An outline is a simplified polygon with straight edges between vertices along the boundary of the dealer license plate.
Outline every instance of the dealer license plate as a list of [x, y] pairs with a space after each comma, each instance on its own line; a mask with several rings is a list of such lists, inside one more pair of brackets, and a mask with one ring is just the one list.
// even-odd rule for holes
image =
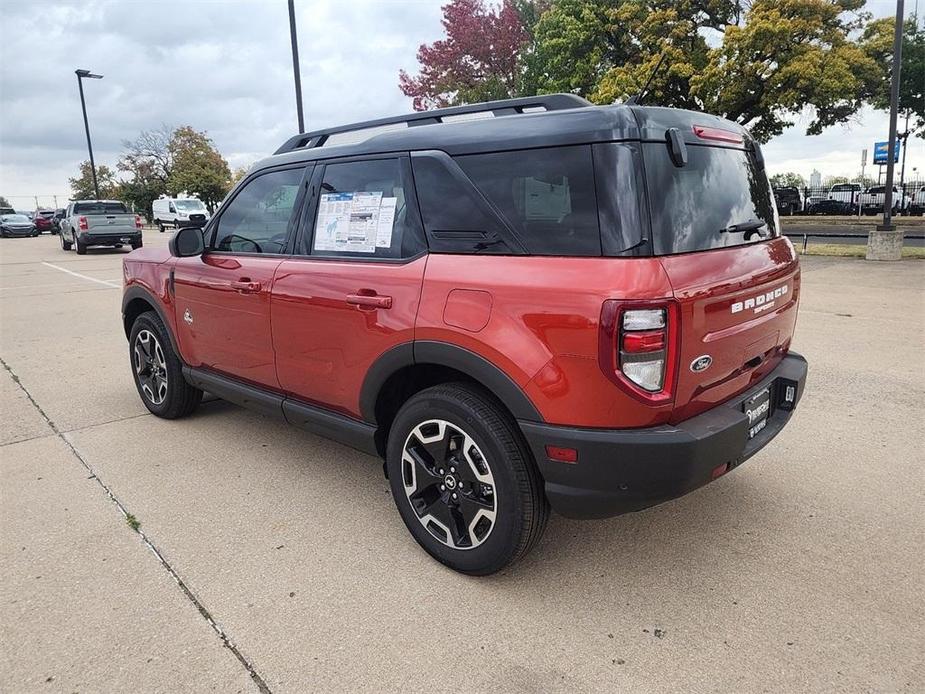
[[751, 439], [755, 436], [767, 426], [771, 403], [771, 389], [768, 387], [763, 389], [743, 403], [743, 411], [748, 418], [748, 438]]

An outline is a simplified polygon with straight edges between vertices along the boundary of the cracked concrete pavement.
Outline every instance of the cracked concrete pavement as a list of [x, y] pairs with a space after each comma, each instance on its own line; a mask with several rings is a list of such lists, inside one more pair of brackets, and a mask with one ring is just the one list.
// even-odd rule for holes
[[[132, 384], [119, 316], [121, 252], [64, 253], [53, 236], [0, 243], [0, 523], [0, 691], [456, 691], [922, 691], [925, 685], [922, 549], [925, 538], [923, 408], [925, 393], [925, 263], [871, 264], [851, 259], [805, 258], [801, 315], [794, 347], [810, 360], [810, 380], [802, 406], [779, 439], [740, 469], [690, 496], [654, 509], [606, 521], [580, 522], [553, 517], [543, 541], [526, 560], [497, 576], [479, 580], [456, 575], [429, 559], [411, 540], [395, 511], [377, 460], [217, 400], [206, 403], [188, 420], [166, 422], [148, 415]], [[165, 245], [167, 234], [146, 233], [146, 245]], [[138, 533], [128, 525], [125, 513], [139, 521]]]

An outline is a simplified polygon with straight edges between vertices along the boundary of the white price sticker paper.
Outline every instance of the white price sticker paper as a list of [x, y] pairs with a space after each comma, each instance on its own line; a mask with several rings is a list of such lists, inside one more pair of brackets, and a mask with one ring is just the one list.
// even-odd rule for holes
[[351, 252], [373, 254], [377, 247], [388, 248], [391, 244], [397, 199], [393, 197], [384, 198], [382, 192], [340, 192], [321, 194], [313, 250], [320, 251]]

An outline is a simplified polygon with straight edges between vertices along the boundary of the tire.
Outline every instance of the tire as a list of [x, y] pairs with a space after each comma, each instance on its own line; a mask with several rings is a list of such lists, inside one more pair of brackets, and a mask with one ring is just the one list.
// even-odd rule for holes
[[139, 239], [136, 241], [132, 241], [131, 246], [133, 250], [144, 247], [143, 246], [143, 239]]
[[[541, 537], [550, 513], [539, 473], [515, 420], [490, 394], [478, 387], [463, 383], [450, 383], [422, 390], [403, 405], [391, 426], [387, 447], [386, 464], [392, 494], [405, 525], [420, 546], [436, 560], [457, 571], [472, 575], [488, 575], [503, 569], [526, 555]], [[460, 449], [468, 451], [460, 460]]]
[[66, 251], [70, 251], [72, 246], [71, 242], [65, 239], [65, 235], [62, 233], [58, 235], [61, 244], [62, 250]]
[[85, 255], [87, 251], [87, 246], [81, 243], [78, 239], [74, 238], [74, 244], [76, 251], [77, 255]]
[[167, 419], [175, 419], [187, 416], [197, 408], [204, 393], [186, 382], [182, 372], [182, 364], [172, 347], [167, 330], [157, 313], [152, 310], [137, 316], [130, 332], [129, 347], [130, 365], [138, 393], [148, 410], [156, 416]]
[[156, 220], [156, 222], [158, 229], [160, 233], [164, 233], [165, 231], [165, 227], [163, 223], [160, 220]]

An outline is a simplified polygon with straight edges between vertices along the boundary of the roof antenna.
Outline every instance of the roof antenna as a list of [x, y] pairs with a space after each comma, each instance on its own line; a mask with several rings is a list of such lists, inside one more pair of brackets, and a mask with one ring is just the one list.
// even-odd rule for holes
[[654, 77], [658, 73], [667, 54], [666, 50], [663, 51], [657, 63], [650, 74], [645, 84], [641, 90], [626, 100], [625, 105], [642, 105], [642, 102], [648, 92], [649, 87]]

